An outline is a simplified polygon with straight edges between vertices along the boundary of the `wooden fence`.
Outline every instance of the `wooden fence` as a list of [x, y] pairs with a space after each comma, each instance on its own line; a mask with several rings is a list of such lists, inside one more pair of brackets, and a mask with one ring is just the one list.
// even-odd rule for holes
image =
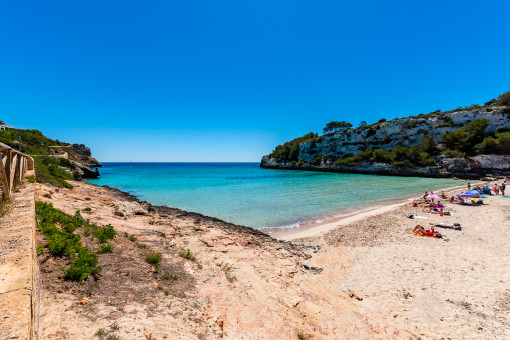
[[2, 197], [9, 197], [16, 185], [20, 183], [28, 170], [34, 170], [34, 162], [33, 158], [13, 149], [6, 144], [0, 143], [0, 182], [2, 189]]

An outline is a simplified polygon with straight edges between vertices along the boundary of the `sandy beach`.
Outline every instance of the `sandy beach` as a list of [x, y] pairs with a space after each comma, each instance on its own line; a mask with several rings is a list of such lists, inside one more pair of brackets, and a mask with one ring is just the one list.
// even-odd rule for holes
[[[289, 241], [301, 238], [320, 236], [325, 234], [340, 227], [349, 225], [370, 217], [378, 215], [382, 215], [407, 204], [412, 201], [420, 197], [411, 197], [394, 200], [390, 202], [382, 203], [367, 207], [363, 209], [341, 214], [340, 217], [328, 218], [324, 218], [322, 222], [318, 223], [309, 222], [297, 227], [289, 229], [273, 230], [268, 234], [278, 239]], [[437, 190], [435, 191], [439, 193], [444, 192], [447, 194], [459, 193], [465, 186], [457, 186]]]
[[[229, 224], [219, 220], [170, 208], [151, 206], [121, 191], [74, 181], [75, 189], [56, 189], [38, 184], [37, 197], [68, 213], [90, 208], [87, 218], [102, 224], [112, 224], [117, 231], [114, 253], [99, 256], [103, 270], [99, 278], [79, 285], [62, 280], [61, 263], [45, 254], [39, 256], [42, 279], [41, 310], [41, 339], [92, 338], [99, 329], [119, 328], [117, 334], [126, 339], [221, 339], [297, 339], [299, 335], [307, 339], [502, 339], [509, 338], [510, 312], [508, 223], [510, 200], [500, 196], [487, 198], [487, 205], [476, 207], [451, 205], [452, 216], [430, 215], [406, 202], [376, 209], [285, 236], [293, 242], [279, 241], [253, 229]], [[427, 226], [435, 222], [460, 223], [464, 230], [442, 230], [444, 240], [412, 236], [412, 230], [417, 223]], [[175, 283], [162, 280], [161, 273], [155, 273], [144, 260], [145, 250], [138, 243], [163, 254], [164, 269], [180, 277]], [[186, 260], [178, 254], [189, 248], [196, 257], [195, 261]], [[424, 216], [428, 219], [412, 220], [405, 217], [411, 214]], [[137, 243], [129, 241], [124, 233], [137, 237]], [[44, 244], [43, 236], [38, 234], [38, 244]]]
[[[313, 259], [316, 265], [322, 265], [330, 258], [341, 252], [345, 261], [343, 265], [348, 268], [338, 287], [344, 291], [353, 291], [355, 295], [361, 297], [360, 305], [376, 307], [384, 314], [393, 319], [394, 324], [407, 329], [423, 338], [438, 339], [442, 338], [461, 339], [508, 339], [510, 335], [510, 274], [509, 213], [510, 199], [499, 196], [491, 196], [485, 199], [487, 206], [462, 206], [455, 204], [447, 204], [453, 216], [440, 216], [436, 214], [427, 214], [422, 208], [414, 207], [409, 203], [402, 203], [385, 207], [312, 228], [299, 233], [284, 235], [284, 239], [303, 244], [320, 244], [325, 251]], [[463, 230], [438, 229], [443, 235], [443, 239], [415, 237], [411, 231], [417, 223], [427, 227], [432, 223], [461, 223]], [[426, 217], [426, 219], [410, 219], [405, 217], [412, 214]]]

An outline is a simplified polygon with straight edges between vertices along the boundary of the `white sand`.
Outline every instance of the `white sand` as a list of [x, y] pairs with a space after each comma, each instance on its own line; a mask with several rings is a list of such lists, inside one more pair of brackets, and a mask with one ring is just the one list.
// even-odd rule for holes
[[[319, 243], [324, 244], [324, 252], [313, 260], [318, 266], [342, 252], [344, 260], [341, 267], [347, 267], [346, 274], [338, 284], [342, 291], [353, 291], [364, 300], [357, 302], [360, 306], [376, 309], [394, 320], [395, 327], [407, 329], [423, 338], [432, 339], [448, 338], [457, 339], [510, 339], [510, 198], [492, 196], [486, 199], [489, 205], [473, 207], [469, 206], [449, 205], [453, 213], [452, 217], [426, 214], [422, 208], [413, 208], [409, 203], [380, 209], [308, 230], [294, 236], [310, 235], [314, 232], [325, 232], [339, 226], [333, 231], [321, 236], [295, 241], [314, 244]], [[413, 227], [417, 224], [429, 227], [429, 222], [461, 223], [463, 231], [437, 229], [445, 235], [445, 240], [419, 237], [412, 234]], [[429, 216], [426, 220], [412, 220], [405, 217], [410, 214]]]

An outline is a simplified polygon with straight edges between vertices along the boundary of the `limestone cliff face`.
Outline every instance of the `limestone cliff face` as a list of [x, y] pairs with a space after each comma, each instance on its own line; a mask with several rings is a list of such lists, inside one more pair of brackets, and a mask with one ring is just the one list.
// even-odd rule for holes
[[[481, 177], [488, 173], [496, 175], [510, 175], [510, 155], [481, 155], [454, 159], [435, 156], [437, 162], [436, 166], [410, 168], [394, 166], [384, 163], [361, 163], [354, 166], [333, 164], [332, 159], [359, 154], [369, 147], [379, 149], [391, 150], [400, 145], [408, 147], [421, 144], [421, 138], [432, 136], [437, 143], [443, 133], [455, 131], [468, 123], [477, 119], [487, 119], [489, 124], [484, 133], [488, 135], [502, 128], [510, 129], [510, 115], [504, 111], [505, 107], [491, 107], [471, 111], [463, 110], [441, 114], [404, 118], [339, 132], [331, 135], [325, 135], [314, 142], [304, 142], [299, 145], [299, 156], [300, 162], [278, 161], [268, 156], [263, 157], [260, 165], [264, 168], [291, 169], [322, 171], [410, 176], [445, 177], [453, 176], [468, 177]], [[311, 162], [318, 159], [321, 161]]]
[[75, 162], [78, 162], [88, 167], [100, 167], [103, 165], [98, 161], [92, 157], [91, 150], [83, 144], [71, 144], [66, 150], [68, 151], [70, 159]]
[[62, 157], [68, 159], [74, 163], [82, 179], [94, 178], [98, 178], [100, 172], [92, 168], [97, 168], [103, 165], [93, 157], [92, 158], [91, 150], [83, 144], [70, 144], [70, 145], [57, 149], [52, 149], [51, 151], [55, 156]]

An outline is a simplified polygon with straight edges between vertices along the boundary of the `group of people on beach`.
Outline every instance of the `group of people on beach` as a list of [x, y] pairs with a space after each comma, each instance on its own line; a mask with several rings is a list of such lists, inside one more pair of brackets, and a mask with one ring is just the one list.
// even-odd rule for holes
[[[500, 191], [502, 196], [504, 196], [507, 183], [508, 182], [510, 182], [510, 178], [508, 177], [507, 176], [501, 184], [496, 183], [492, 186], [487, 183], [484, 184], [480, 186], [481, 185], [474, 185], [473, 190], [478, 190], [483, 192], [487, 194], [491, 194], [491, 192], [494, 192], [494, 195], [499, 195]], [[471, 190], [471, 185], [469, 182], [467, 183], [468, 191]]]
[[[478, 193], [474, 194], [474, 192], [472, 197], [465, 194], [463, 196], [475, 198], [470, 200], [468, 204], [463, 197], [458, 195], [452, 195], [449, 197], [442, 191], [440, 195], [437, 195], [432, 192], [425, 192], [422, 198], [412, 202], [413, 207], [423, 206], [425, 212], [432, 214], [438, 214], [441, 216], [450, 216], [451, 212], [447, 211], [447, 207], [442, 203], [441, 199], [452, 204], [454, 203], [462, 205], [480, 205], [485, 204]], [[458, 230], [462, 230], [460, 224], [456, 223], [452, 224], [442, 223], [432, 223], [429, 229], [417, 224], [413, 230], [414, 235], [419, 236], [440, 238], [444, 237], [433, 228], [437, 227]], [[510, 178], [507, 176], [501, 184], [495, 183], [492, 186], [487, 183], [480, 185], [471, 186], [469, 182], [467, 183], [468, 193], [474, 190], [491, 196], [493, 191], [495, 195], [505, 195], [506, 184], [510, 184]], [[415, 218], [413, 214], [410, 218]], [[422, 217], [418, 216], [418, 218], [425, 218], [427, 217]]]
[[413, 201], [412, 204], [415, 207], [422, 206], [425, 212], [433, 214], [438, 214], [442, 216], [445, 215], [450, 215], [450, 212], [446, 210], [446, 207], [440, 199], [448, 200], [452, 203], [456, 203], [458, 200], [453, 195], [449, 200], [448, 196], [443, 191], [440, 195], [436, 195], [431, 191], [430, 193], [426, 192], [421, 199]]

